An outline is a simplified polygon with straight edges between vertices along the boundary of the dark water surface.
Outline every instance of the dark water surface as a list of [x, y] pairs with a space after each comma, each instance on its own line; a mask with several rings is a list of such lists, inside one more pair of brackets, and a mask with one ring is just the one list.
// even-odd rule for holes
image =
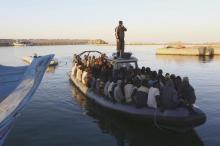
[[21, 60], [22, 56], [31, 55], [36, 52], [40, 55], [55, 53], [60, 63], [55, 69], [51, 68], [45, 75], [40, 86], [34, 95], [30, 104], [22, 111], [6, 141], [5, 146], [85, 146], [117, 146], [129, 146], [195, 146], [200, 146], [204, 145], [208, 146], [219, 145], [220, 141], [220, 101], [219, 97], [220, 93], [220, 57], [206, 58], [175, 56], [155, 56], [155, 48], [162, 46], [127, 46], [127, 50], [132, 51], [135, 56], [139, 58], [139, 66], [145, 65], [150, 67], [155, 70], [162, 69], [166, 72], [173, 73], [182, 76], [188, 76], [196, 91], [197, 99], [197, 104], [207, 115], [207, 122], [203, 125], [185, 134], [176, 134], [166, 131], [158, 129], [150, 125], [141, 125], [113, 115], [107, 114], [85, 98], [80, 92], [73, 87], [68, 78], [68, 73], [71, 69], [71, 60], [74, 53], [79, 53], [84, 50], [100, 50], [110, 55], [114, 50], [115, 46], [79, 46], [55, 46], [23, 47], [19, 48], [11, 47], [0, 47], [0, 64], [13, 65], [25, 65]]

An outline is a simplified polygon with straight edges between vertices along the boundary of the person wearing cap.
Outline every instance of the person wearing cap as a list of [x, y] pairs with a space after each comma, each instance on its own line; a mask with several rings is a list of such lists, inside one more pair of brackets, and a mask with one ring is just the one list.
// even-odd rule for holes
[[123, 21], [119, 21], [119, 25], [115, 28], [115, 32], [117, 47], [117, 57], [122, 56], [122, 55], [124, 52], [124, 44], [125, 46], [124, 42], [125, 42], [124, 40], [125, 34], [124, 32], [128, 30], [123, 26]]

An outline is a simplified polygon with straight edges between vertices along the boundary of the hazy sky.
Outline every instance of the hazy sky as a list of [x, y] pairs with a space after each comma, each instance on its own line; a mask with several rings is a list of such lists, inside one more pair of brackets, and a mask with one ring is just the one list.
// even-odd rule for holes
[[127, 28], [126, 37], [126, 42], [163, 42], [178, 41], [197, 42], [220, 41], [220, 0], [107, 0], [27, 0], [0, 0], [0, 38], [68, 38], [73, 39], [77, 38], [81, 39], [86, 38], [92, 39], [97, 38], [101, 38], [109, 42], [114, 42], [114, 27], [118, 24], [118, 20], [123, 20], [124, 24]]

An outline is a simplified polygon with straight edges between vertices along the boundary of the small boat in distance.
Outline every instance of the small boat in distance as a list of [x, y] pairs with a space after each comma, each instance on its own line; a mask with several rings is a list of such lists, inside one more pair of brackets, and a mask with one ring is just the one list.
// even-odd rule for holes
[[[37, 58], [42, 56], [37, 56], [36, 54], [33, 56], [27, 56], [22, 58], [23, 61], [29, 64], [31, 64], [34, 58]], [[49, 66], [57, 66], [58, 64], [58, 60], [56, 59], [52, 59], [49, 64]]]
[[15, 46], [25, 46], [26, 44], [21, 42], [15, 41], [17, 42], [13, 42], [12, 45]]
[[0, 146], [3, 144], [14, 123], [17, 116], [22, 109], [26, 106], [37, 89], [49, 64], [54, 55], [47, 55], [41, 57], [35, 58], [29, 66], [24, 66], [16, 67], [6, 66], [0, 65], [0, 120]]
[[[190, 109], [187, 107], [183, 106], [172, 109], [166, 109], [163, 111], [159, 110], [159, 109], [146, 106], [139, 108], [135, 107], [135, 105], [131, 105], [124, 103], [113, 102], [103, 95], [99, 94], [89, 87], [84, 84], [78, 79], [78, 75], [74, 73], [75, 64], [73, 64], [73, 68], [70, 75], [70, 79], [77, 89], [78, 88], [87, 98], [95, 103], [106, 111], [110, 112], [135, 121], [139, 121], [147, 123], [151, 122], [156, 126], [176, 131], [185, 131], [193, 129], [193, 128], [202, 124], [206, 121], [206, 115], [199, 107], [195, 105]], [[116, 57], [114, 54], [113, 57], [104, 57], [108, 62], [112, 64], [114, 73], [114, 70], [118, 70], [122, 67], [127, 67], [132, 66], [137, 69], [138, 65], [138, 59], [134, 57], [127, 53], [126, 53], [124, 57]], [[75, 56], [79, 57], [84, 56], [88, 56], [92, 53], [97, 53], [101, 56], [103, 56], [103, 53], [96, 51], [85, 51]]]

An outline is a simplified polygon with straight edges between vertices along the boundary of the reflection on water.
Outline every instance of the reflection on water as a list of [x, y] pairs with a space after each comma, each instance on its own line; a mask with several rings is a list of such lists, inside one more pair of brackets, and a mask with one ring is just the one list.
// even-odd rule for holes
[[200, 138], [194, 130], [190, 131], [186, 133], [174, 133], [172, 132], [159, 129], [150, 125], [146, 125], [132, 121], [127, 120], [129, 119], [124, 119], [118, 116], [108, 112], [108, 113], [91, 101], [90, 101], [77, 89], [73, 87], [72, 90], [74, 100], [86, 111], [86, 114], [96, 119], [99, 127], [102, 131], [104, 133], [106, 133], [111, 135], [115, 138], [117, 145], [118, 146], [123, 146], [127, 145], [132, 146], [161, 146], [161, 144], [164, 146], [172, 146], [176, 145], [181, 146], [200, 146], [204, 145]]
[[203, 63], [207, 63], [212, 61], [214, 58], [214, 56], [199, 56], [199, 61]]
[[202, 63], [206, 63], [210, 62], [214, 60], [220, 60], [220, 56], [188, 56], [172, 55], [156, 55], [156, 59], [160, 60], [169, 61], [174, 61], [178, 63], [181, 63], [193, 61], [197, 61]]

